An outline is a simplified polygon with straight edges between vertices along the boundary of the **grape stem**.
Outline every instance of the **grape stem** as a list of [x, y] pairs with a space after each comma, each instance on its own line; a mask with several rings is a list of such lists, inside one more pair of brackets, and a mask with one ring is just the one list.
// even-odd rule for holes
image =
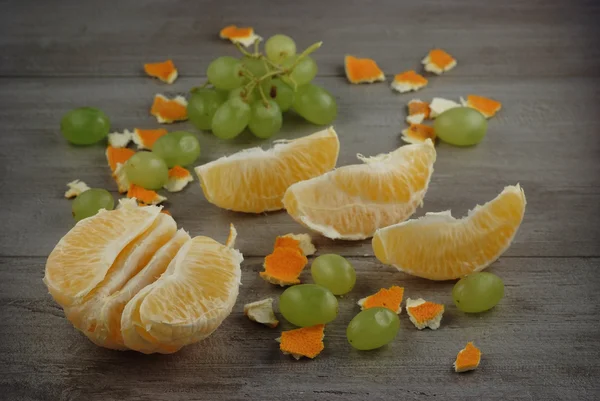
[[190, 89], [190, 93], [195, 93], [202, 89], [206, 88], [210, 83], [208, 80], [207, 81], [202, 84], [202, 85], [194, 87]]
[[235, 42], [234, 44], [243, 55], [250, 57], [254, 56], [253, 55], [244, 49], [242, 45], [238, 42]]
[[258, 85], [258, 90], [262, 99], [263, 103], [267, 109], [268, 107], [269, 109], [270, 105], [267, 98], [261, 85]]
[[260, 39], [257, 38], [254, 42], [254, 56], [259, 56], [259, 49]]
[[323, 43], [322, 41], [315, 43], [307, 48], [299, 55], [295, 61], [288, 69], [290, 71], [294, 69], [302, 59], [309, 55], [321, 47]]

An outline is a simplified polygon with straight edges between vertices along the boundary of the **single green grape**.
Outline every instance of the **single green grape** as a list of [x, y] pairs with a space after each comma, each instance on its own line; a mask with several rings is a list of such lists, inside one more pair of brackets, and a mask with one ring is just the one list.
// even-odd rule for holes
[[293, 39], [286, 35], [280, 34], [276, 34], [271, 37], [266, 41], [265, 46], [265, 52], [268, 58], [272, 61], [276, 63], [280, 63], [289, 57], [295, 56], [296, 52], [296, 45]]
[[232, 139], [241, 133], [247, 127], [250, 117], [250, 106], [238, 97], [233, 97], [220, 106], [213, 117], [212, 126], [212, 131], [218, 138], [225, 139]]
[[485, 311], [494, 307], [504, 297], [504, 285], [502, 280], [497, 276], [491, 273], [485, 272], [477, 272], [469, 275], [459, 280], [455, 285], [452, 291], [452, 296], [455, 304], [459, 310], [469, 313], [476, 313]]
[[247, 103], [250, 104], [254, 103], [258, 98], [257, 91], [256, 89], [250, 90], [249, 94], [245, 86], [243, 86], [238, 88], [234, 89], [229, 92], [228, 99], [234, 98], [235, 97], [240, 98]]
[[279, 301], [279, 309], [284, 318], [296, 326], [305, 327], [328, 323], [332, 321], [336, 318], [338, 311], [338, 302], [335, 296], [327, 288], [314, 284], [302, 284], [290, 287], [281, 294]]
[[434, 132], [441, 140], [450, 144], [458, 146], [470, 146], [479, 143], [485, 136], [487, 129], [487, 119], [478, 111], [469, 107], [457, 107], [446, 111], [441, 114], [435, 119], [434, 126]]
[[176, 166], [185, 166], [194, 162], [200, 156], [200, 145], [196, 137], [189, 132], [181, 131], [175, 131], [161, 137], [155, 142], [151, 151], [163, 159], [169, 168]]
[[337, 105], [335, 100], [331, 94], [325, 90], [313, 84], [308, 84], [301, 87], [299, 87], [295, 95], [293, 107], [296, 112], [308, 121], [316, 124], [323, 125], [330, 124], [337, 117]]
[[241, 75], [242, 63], [236, 58], [228, 56], [223, 56], [211, 61], [207, 70], [207, 75], [209, 82], [213, 84], [215, 88], [223, 90], [232, 90], [242, 85], [244, 81], [244, 77]]
[[204, 130], [209, 130], [211, 127], [212, 119], [216, 111], [227, 99], [228, 92], [226, 92], [210, 89], [201, 88], [196, 90], [191, 96], [188, 102], [187, 111], [188, 117], [190, 121], [197, 129]]
[[290, 86], [285, 83], [279, 78], [274, 78], [271, 83], [271, 87], [269, 91], [269, 96], [275, 100], [283, 113], [291, 108], [294, 101], [294, 90]]
[[[295, 81], [298, 86], [301, 86], [307, 84], [314, 79], [315, 76], [317, 75], [318, 69], [316, 62], [309, 56], [304, 56], [298, 63], [290, 73], [290, 77]], [[281, 64], [285, 68], [289, 68], [293, 65], [297, 58], [296, 56], [287, 59]]]
[[100, 209], [113, 210], [114, 208], [114, 199], [111, 193], [104, 189], [92, 188], [79, 194], [72, 203], [72, 213], [75, 220], [79, 221], [88, 217], [94, 216]]
[[107, 137], [110, 129], [110, 121], [107, 115], [98, 109], [90, 107], [81, 107], [70, 111], [64, 115], [61, 121], [61, 131], [64, 137], [71, 143], [78, 145], [91, 145]]
[[341, 256], [336, 254], [324, 254], [314, 259], [311, 266], [311, 274], [315, 283], [327, 288], [335, 295], [342, 295], [351, 291], [355, 285], [356, 279], [356, 274], [355, 270], [348, 260]]
[[167, 165], [163, 159], [152, 152], [137, 152], [127, 161], [124, 167], [126, 176], [130, 183], [152, 190], [156, 190], [162, 188], [166, 183], [168, 179], [168, 169]]
[[250, 130], [256, 137], [264, 139], [269, 138], [281, 129], [282, 123], [282, 113], [276, 101], [272, 100], [268, 100], [268, 106], [265, 105], [261, 99], [252, 104], [250, 119], [248, 126]]
[[241, 61], [244, 67], [246, 67], [255, 78], [260, 78], [268, 72], [268, 68], [266, 62], [262, 59], [254, 57], [248, 56], [244, 56]]
[[394, 340], [399, 330], [400, 322], [397, 314], [387, 308], [379, 307], [365, 309], [359, 313], [352, 319], [347, 328], [346, 332], [349, 343], [355, 348], [359, 350], [370, 350], [382, 347]]

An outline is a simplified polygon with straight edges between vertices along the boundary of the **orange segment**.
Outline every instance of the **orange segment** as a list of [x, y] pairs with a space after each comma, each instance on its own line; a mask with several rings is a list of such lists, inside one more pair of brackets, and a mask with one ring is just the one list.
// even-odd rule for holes
[[287, 188], [294, 183], [320, 175], [335, 167], [339, 150], [338, 135], [330, 128], [292, 141], [277, 141], [275, 146], [267, 151], [260, 148], [248, 149], [195, 168], [204, 194], [208, 201], [222, 208], [240, 212], [259, 213], [283, 209], [282, 198]]
[[433, 280], [452, 280], [484, 269], [497, 259], [510, 245], [522, 221], [525, 212], [526, 200], [524, 192], [519, 185], [506, 187], [496, 198], [482, 206], [478, 206], [469, 212], [468, 216], [458, 220], [452, 217], [450, 211], [439, 213], [428, 213], [423, 217], [383, 228], [377, 231], [372, 242], [375, 255], [382, 263], [389, 264], [406, 273]]
[[158, 194], [158, 193], [152, 190], [148, 190], [140, 186], [133, 184], [131, 184], [127, 193], [127, 198], [133, 198], [137, 199], [138, 203], [146, 205], [156, 205], [166, 200], [167, 198]]
[[413, 70], [410, 70], [405, 72], [395, 75], [394, 79], [391, 85], [392, 89], [393, 89], [401, 93], [412, 91], [416, 91], [426, 86], [429, 81], [424, 77]]
[[358, 305], [361, 306], [361, 310], [363, 310], [375, 307], [384, 307], [389, 309], [398, 314], [401, 313], [401, 305], [404, 293], [404, 287], [393, 286], [388, 289], [383, 288], [376, 293], [365, 298], [363, 298], [358, 301]]
[[405, 142], [414, 144], [419, 143], [423, 143], [427, 140], [435, 141], [436, 137], [433, 127], [428, 125], [420, 124], [411, 124], [410, 126], [402, 131], [402, 140]]
[[77, 197], [80, 194], [90, 189], [90, 187], [84, 182], [80, 180], [75, 180], [68, 183], [67, 182], [67, 187], [69, 188], [65, 193], [65, 198], [70, 199]]
[[187, 120], [187, 102], [184, 97], [180, 96], [170, 99], [161, 94], [156, 94], [150, 112], [150, 114], [156, 117], [159, 123], [172, 123], [176, 121], [182, 121]]
[[306, 257], [299, 248], [283, 247], [276, 247], [270, 255], [266, 256], [263, 266], [265, 270], [259, 275], [268, 282], [282, 286], [292, 285], [300, 283], [299, 276], [302, 271], [308, 262]]
[[274, 328], [278, 326], [279, 322], [276, 317], [273, 310], [273, 298], [269, 298], [250, 303], [244, 305], [244, 315], [248, 317], [252, 321], [263, 324], [269, 327]]
[[360, 59], [350, 55], [346, 55], [345, 58], [345, 70], [347, 78], [352, 84], [371, 83], [385, 80], [385, 76], [382, 70], [380, 69], [375, 61], [371, 59], [365, 58]]
[[277, 237], [275, 243], [274, 248], [283, 247], [289, 247], [297, 249], [300, 249], [305, 256], [313, 255], [316, 251], [316, 249], [312, 242], [311, 237], [307, 234], [285, 234], [287, 235]]
[[408, 104], [408, 114], [406, 120], [409, 124], [420, 124], [426, 119], [430, 117], [430, 110], [429, 103], [422, 101], [419, 99], [411, 99]]
[[116, 148], [111, 146], [107, 146], [106, 155], [109, 166], [114, 174], [118, 164], [125, 164], [128, 159], [136, 152], [127, 148]]
[[482, 354], [479, 348], [475, 347], [473, 342], [468, 342], [464, 349], [461, 350], [457, 355], [454, 365], [455, 371], [459, 373], [474, 370], [479, 366], [481, 359]]
[[175, 166], [169, 170], [168, 175], [168, 180], [164, 187], [167, 191], [172, 192], [178, 192], [187, 186], [188, 183], [193, 181], [193, 178], [190, 172], [186, 169], [180, 166]]
[[154, 63], [150, 63], [144, 64], [144, 72], [151, 77], [157, 78], [166, 83], [171, 84], [176, 80], [178, 76], [178, 72], [172, 60], [169, 59], [163, 62]]
[[445, 51], [441, 49], [432, 49], [428, 54], [422, 61], [422, 63], [424, 66], [425, 70], [439, 75], [452, 69], [456, 66], [457, 63], [455, 58]]
[[463, 105], [469, 107], [473, 108], [477, 110], [484, 115], [488, 119], [492, 117], [501, 109], [502, 105], [501, 103], [495, 100], [475, 95], [468, 95], [467, 100], [461, 99]]
[[133, 142], [136, 144], [139, 150], [146, 149], [151, 150], [155, 142], [161, 137], [167, 134], [169, 132], [165, 129], [143, 129], [135, 128], [132, 137]]
[[222, 29], [219, 34], [220, 38], [224, 39], [228, 39], [234, 43], [239, 43], [247, 47], [253, 44], [256, 40], [260, 40], [262, 38], [255, 34], [253, 27], [238, 27], [235, 25], [229, 25]]
[[367, 158], [359, 154], [363, 164], [346, 166], [312, 179], [299, 182], [293, 185], [286, 191], [283, 202], [287, 211], [295, 220], [309, 228], [329, 238], [355, 240], [367, 238], [373, 235], [377, 229], [403, 221], [411, 215], [421, 203], [427, 190], [436, 157], [436, 153], [431, 140], [424, 144], [404, 146], [390, 153]]
[[433, 330], [435, 330], [440, 327], [441, 321], [444, 311], [444, 305], [426, 301], [421, 298], [414, 300], [408, 298], [406, 304], [407, 313], [411, 322], [420, 330], [428, 327]]
[[281, 337], [276, 340], [280, 342], [280, 350], [285, 354], [290, 354], [296, 359], [300, 359], [302, 356], [314, 359], [324, 348], [323, 340], [324, 336], [324, 325], [318, 325], [310, 327], [305, 327], [293, 330], [282, 332]]

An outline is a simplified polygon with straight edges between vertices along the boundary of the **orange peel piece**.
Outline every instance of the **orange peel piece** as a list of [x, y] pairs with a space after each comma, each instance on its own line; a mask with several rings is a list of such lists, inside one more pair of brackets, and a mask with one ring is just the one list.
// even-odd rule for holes
[[126, 129], [122, 132], [114, 132], [108, 134], [108, 141], [109, 145], [115, 148], [123, 148], [127, 147], [133, 136], [132, 132]]
[[165, 215], [172, 216], [171, 212], [167, 211], [169, 210], [163, 209], [162, 209], [160, 213], [167, 214]]
[[152, 63], [148, 63], [144, 64], [144, 70], [148, 76], [152, 77], [157, 78], [166, 83], [171, 84], [176, 80], [178, 76], [178, 72], [172, 60], [169, 59], [163, 62]]
[[358, 301], [358, 304], [361, 308], [363, 310], [375, 307], [382, 307], [387, 308], [398, 314], [401, 313], [401, 305], [404, 293], [404, 287], [392, 286], [388, 289], [382, 288], [376, 293], [367, 297], [363, 298]]
[[244, 305], [244, 315], [248, 317], [252, 321], [263, 324], [269, 327], [274, 328], [278, 326], [279, 322], [276, 317], [273, 310], [273, 298], [267, 298], [262, 300], [261, 300], [250, 303]]
[[180, 166], [175, 166], [168, 171], [168, 180], [163, 188], [170, 192], [178, 192], [182, 190], [188, 183], [193, 181], [193, 178], [190, 172], [186, 169]]
[[473, 342], [468, 342], [464, 349], [460, 350], [457, 355], [454, 365], [455, 372], [459, 373], [474, 370], [479, 366], [481, 359], [482, 354], [479, 348], [474, 346]]
[[413, 144], [420, 143], [425, 143], [429, 139], [435, 142], [436, 136], [433, 127], [423, 124], [411, 124], [410, 126], [402, 131], [402, 137], [401, 139], [405, 142]]
[[267, 281], [273, 284], [284, 286], [292, 285], [300, 283], [299, 276], [302, 271], [309, 261], [299, 248], [285, 247], [276, 247], [270, 255], [266, 256], [263, 266], [265, 270], [260, 272], [260, 276]]
[[262, 39], [259, 35], [255, 34], [253, 27], [238, 27], [235, 25], [229, 25], [222, 29], [219, 34], [220, 38], [229, 40], [234, 43], [239, 43], [247, 47], [252, 45], [256, 40], [260, 40]]
[[135, 151], [127, 148], [116, 148], [109, 145], [106, 150], [106, 155], [109, 166], [114, 174], [118, 164], [125, 164], [129, 158], [135, 154]]
[[368, 83], [372, 83], [385, 80], [385, 75], [374, 60], [367, 58], [358, 58], [350, 55], [346, 55], [344, 61], [346, 75], [349, 82], [353, 84]]
[[408, 102], [407, 106], [408, 110], [408, 114], [405, 120], [410, 124], [420, 124], [426, 119], [430, 117], [430, 110], [429, 103], [418, 99], [413, 99]]
[[155, 116], [159, 123], [172, 123], [176, 121], [183, 121], [187, 120], [187, 100], [182, 96], [176, 96], [172, 100], [161, 94], [156, 94], [150, 111], [151, 115]]
[[301, 328], [287, 331], [283, 331], [280, 338], [276, 339], [280, 344], [280, 349], [285, 355], [290, 354], [297, 360], [304, 356], [312, 359], [319, 355], [324, 348], [323, 340], [324, 336], [324, 324], [314, 326]]
[[313, 255], [316, 251], [316, 249], [312, 242], [310, 235], [306, 234], [290, 234], [292, 233], [281, 236], [277, 236], [275, 243], [274, 248], [283, 247], [291, 247], [296, 249], [300, 249], [305, 256], [309, 256]]
[[430, 109], [430, 117], [435, 118], [444, 112], [453, 108], [460, 107], [462, 106], [454, 101], [442, 98], [434, 97], [429, 105]]
[[452, 69], [458, 64], [455, 58], [445, 51], [441, 49], [432, 49], [428, 54], [422, 61], [425, 70], [433, 73], [439, 75]]
[[412, 91], [416, 91], [423, 88], [428, 84], [428, 80], [423, 76], [417, 73], [413, 70], [409, 70], [396, 75], [395, 76], [393, 81], [391, 84], [391, 88], [401, 93], [404, 93]]
[[444, 311], [444, 305], [426, 301], [421, 298], [414, 300], [408, 298], [406, 302], [406, 309], [411, 322], [420, 330], [428, 327], [433, 330], [439, 329]]
[[488, 119], [492, 117], [501, 109], [502, 105], [499, 101], [492, 99], [476, 95], [468, 95], [466, 101], [461, 97], [461, 102], [463, 106], [470, 107], [478, 111], [482, 114]]
[[80, 194], [90, 189], [90, 188], [86, 183], [82, 181], [77, 179], [66, 184], [69, 189], [65, 192], [65, 198], [70, 199], [77, 197]]
[[156, 205], [161, 203], [167, 199], [166, 197], [160, 195], [155, 191], [146, 189], [140, 186], [133, 184], [131, 184], [127, 193], [127, 198], [135, 198], [140, 204], [147, 205]]
[[144, 149], [151, 150], [155, 142], [161, 137], [167, 134], [168, 132], [165, 128], [153, 129], [143, 129], [135, 128], [132, 134], [132, 139], [139, 151]]

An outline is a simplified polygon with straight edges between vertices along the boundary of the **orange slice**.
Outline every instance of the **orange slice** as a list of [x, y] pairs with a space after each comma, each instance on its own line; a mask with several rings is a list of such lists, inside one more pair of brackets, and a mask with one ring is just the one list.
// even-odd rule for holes
[[460, 350], [458, 354], [454, 363], [455, 372], [461, 373], [466, 371], [475, 370], [479, 366], [481, 359], [482, 354], [479, 348], [474, 346], [473, 342], [468, 342], [464, 349]]
[[127, 193], [127, 198], [135, 198], [140, 204], [147, 205], [156, 205], [164, 202], [167, 198], [158, 194], [158, 193], [152, 190], [148, 190], [140, 186], [133, 184], [131, 184]]
[[410, 126], [402, 131], [402, 140], [405, 142], [414, 144], [421, 143], [425, 143], [428, 139], [435, 142], [436, 136], [433, 127], [428, 125], [420, 124], [411, 124]]
[[460, 107], [460, 104], [451, 100], [435, 97], [437, 98], [433, 98], [429, 106], [430, 108], [430, 117], [435, 118], [444, 112], [453, 108]]
[[65, 193], [65, 198], [70, 199], [77, 197], [80, 194], [90, 189], [90, 187], [84, 182], [80, 180], [75, 180], [68, 183], [67, 182], [67, 187], [69, 188]]
[[157, 78], [166, 83], [171, 84], [176, 80], [178, 76], [178, 72], [172, 60], [169, 59], [163, 62], [154, 63], [150, 63], [144, 64], [144, 72], [151, 77]]
[[495, 100], [475, 95], [468, 95], [466, 101], [461, 98], [461, 103], [465, 106], [473, 108], [477, 110], [484, 115], [488, 119], [492, 117], [501, 109], [502, 105], [501, 103]]
[[168, 132], [167, 130], [162, 128], [158, 129], [143, 129], [135, 128], [132, 134], [132, 140], [137, 146], [139, 150], [147, 149], [151, 150], [155, 142], [161, 137], [167, 134]]
[[407, 313], [411, 322], [420, 330], [428, 327], [433, 330], [439, 329], [444, 311], [444, 305], [426, 301], [421, 298], [414, 300], [408, 298], [406, 304]]
[[244, 305], [244, 315], [248, 317], [252, 321], [263, 324], [269, 327], [274, 328], [278, 326], [279, 322], [276, 317], [273, 310], [273, 298], [269, 298], [249, 303]]
[[357, 58], [348, 54], [345, 58], [345, 70], [347, 78], [351, 84], [371, 83], [385, 80], [385, 75], [374, 60], [366, 58]]
[[428, 141], [424, 144], [404, 146], [390, 153], [371, 157], [357, 156], [364, 164], [342, 167], [318, 177], [296, 183], [286, 191], [283, 201], [286, 210], [295, 220], [309, 228], [329, 238], [336, 239], [358, 240], [371, 237], [377, 229], [403, 221], [411, 215], [421, 203], [427, 190], [436, 157], [436, 153], [432, 142]]
[[309, 256], [313, 255], [316, 251], [316, 249], [312, 242], [311, 237], [307, 234], [290, 234], [292, 233], [281, 236], [277, 236], [275, 243], [274, 248], [281, 247], [290, 247], [300, 249], [305, 256]]
[[411, 99], [408, 104], [408, 114], [405, 120], [410, 124], [420, 124], [426, 119], [430, 117], [430, 110], [429, 103], [422, 101], [419, 99]]
[[263, 279], [273, 284], [284, 286], [292, 285], [300, 283], [299, 276], [302, 271], [309, 261], [299, 248], [285, 247], [280, 246], [274, 249], [272, 253], [266, 256], [263, 266], [265, 270], [259, 274]]
[[187, 102], [185, 98], [181, 96], [177, 96], [173, 99], [169, 99], [161, 94], [156, 94], [150, 112], [151, 115], [155, 116], [159, 123], [172, 123], [176, 121], [182, 121], [187, 120]]
[[335, 167], [339, 150], [339, 141], [333, 127], [311, 135], [290, 141], [278, 141], [273, 148], [266, 151], [260, 148], [248, 149], [195, 168], [204, 194], [208, 201], [222, 208], [240, 212], [259, 213], [283, 209], [282, 198], [287, 188], [297, 182], [321, 175]]
[[391, 88], [401, 93], [405, 93], [411, 91], [416, 91], [423, 88], [427, 85], [428, 81], [427, 79], [413, 70], [409, 70], [399, 74], [395, 75], [394, 79], [391, 85]]
[[401, 313], [401, 305], [404, 293], [404, 287], [393, 286], [388, 289], [383, 288], [376, 293], [365, 298], [359, 299], [358, 304], [363, 310], [375, 307], [383, 307], [391, 310], [398, 314]]
[[257, 40], [261, 40], [262, 38], [255, 34], [253, 27], [238, 27], [235, 25], [229, 25], [222, 29], [219, 34], [220, 38], [224, 39], [228, 39], [234, 43], [239, 43], [247, 47], [252, 45]]
[[453, 280], [484, 269], [497, 259], [510, 245], [523, 219], [526, 203], [525, 195], [520, 185], [506, 187], [496, 198], [482, 206], [478, 206], [469, 212], [468, 216], [458, 220], [452, 217], [450, 211], [438, 213], [428, 213], [423, 217], [383, 228], [377, 231], [372, 242], [375, 255], [382, 263], [393, 265], [398, 269], [409, 274], [433, 280]]
[[193, 181], [193, 178], [190, 172], [186, 169], [180, 166], [175, 166], [169, 170], [168, 175], [168, 180], [164, 187], [167, 191], [172, 192], [178, 192], [187, 186], [188, 183]]
[[285, 355], [290, 354], [297, 360], [304, 356], [312, 359], [316, 357], [324, 348], [323, 340], [324, 336], [324, 325], [315, 325], [317, 326], [306, 327], [282, 332], [281, 337], [276, 340], [280, 343], [280, 349]]
[[422, 63], [424, 66], [425, 70], [433, 73], [439, 75], [452, 69], [457, 65], [456, 59], [444, 50], [438, 49], [432, 49], [428, 54], [422, 61]]
[[127, 147], [129, 143], [132, 139], [133, 133], [126, 129], [122, 132], [114, 132], [108, 134], [108, 144], [114, 148], [123, 148]]

